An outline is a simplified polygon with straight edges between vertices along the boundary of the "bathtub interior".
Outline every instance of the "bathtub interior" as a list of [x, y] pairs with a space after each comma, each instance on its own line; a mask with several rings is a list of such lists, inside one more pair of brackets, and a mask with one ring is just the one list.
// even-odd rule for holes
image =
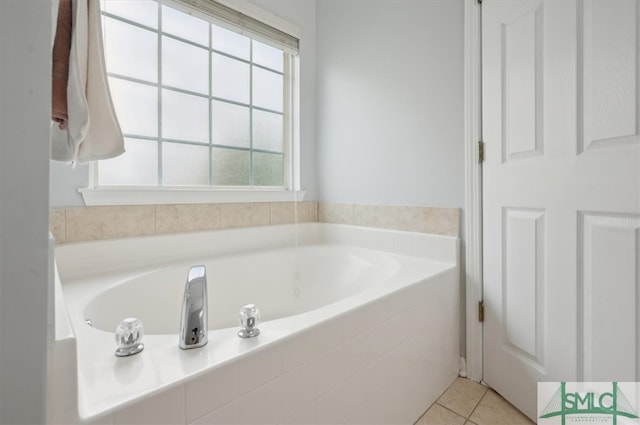
[[237, 326], [238, 312], [242, 306], [252, 303], [259, 307], [263, 321], [275, 320], [324, 306], [386, 281], [398, 272], [400, 265], [396, 258], [370, 250], [349, 248], [344, 246], [304, 245], [296, 248], [284, 248], [261, 252], [220, 256], [212, 259], [193, 259], [150, 271], [143, 271], [116, 283], [93, 298], [84, 309], [84, 319], [90, 321], [94, 328], [112, 333], [120, 321], [128, 317], [138, 317], [144, 324], [146, 334], [174, 334], [178, 332], [185, 278], [190, 267], [197, 264], [204, 264], [207, 270], [208, 292], [208, 329], [213, 330]]
[[[65, 311], [56, 311], [56, 317], [68, 314], [74, 338], [56, 356], [64, 365], [55, 368], [50, 389], [62, 383], [73, 387], [52, 397], [53, 413], [71, 409], [74, 415], [87, 419], [106, 418], [116, 424], [119, 412], [152, 403], [165, 390], [182, 387], [183, 391], [203, 379], [204, 374], [219, 374], [228, 367], [251, 368], [252, 361], [260, 352], [278, 350], [285, 356], [285, 347], [298, 346], [297, 340], [307, 344], [309, 330], [338, 319], [347, 324], [345, 329], [366, 325], [373, 331], [377, 322], [362, 317], [381, 319], [380, 308], [389, 309], [396, 314], [404, 309], [403, 303], [414, 302], [412, 297], [401, 296], [387, 297], [400, 287], [447, 288], [450, 300], [441, 302], [426, 298], [435, 319], [444, 311], [453, 318], [458, 316], [457, 288], [458, 238], [315, 223], [301, 226], [275, 226], [234, 231], [210, 232], [69, 245], [58, 248], [56, 253]], [[174, 331], [177, 327], [180, 303], [167, 307], [161, 299], [182, 299], [182, 285], [175, 285], [173, 295], [159, 295], [158, 286], [174, 280], [184, 283], [189, 265], [197, 263], [212, 264], [208, 268], [210, 288], [223, 281], [234, 284], [241, 280], [238, 273], [267, 289], [264, 295], [267, 305], [272, 296], [266, 270], [287, 285], [296, 282], [295, 272], [275, 266], [287, 261], [305, 265], [305, 283], [325, 285], [330, 280], [343, 282], [320, 297], [305, 291], [315, 303], [310, 311], [302, 313], [295, 309], [284, 312], [266, 311], [261, 337], [250, 340], [239, 340], [234, 327], [238, 304], [244, 303], [244, 298], [223, 307], [232, 310], [232, 318], [213, 318], [208, 345], [201, 349], [184, 351], [178, 349]], [[130, 300], [136, 300], [135, 314], [145, 313], [139, 306], [151, 306], [149, 313], [167, 318], [147, 330], [145, 351], [131, 358], [119, 359], [114, 356], [113, 323], [120, 319], [124, 310], [113, 313], [117, 306], [125, 305]], [[454, 374], [454, 366], [457, 362], [457, 325], [446, 326], [449, 352], [446, 371], [438, 372], [439, 388]], [[294, 240], [302, 245], [332, 244], [345, 251], [336, 256], [336, 249], [293, 257], [290, 248]], [[246, 267], [247, 258], [266, 248], [274, 258]], [[438, 364], [434, 359], [442, 357], [445, 350], [437, 343], [428, 364]], [[90, 328], [84, 321], [87, 315], [102, 318]], [[380, 283], [358, 293], [357, 286], [376, 281]], [[210, 312], [216, 308], [216, 290], [211, 290]], [[384, 282], [394, 282], [396, 289], [385, 287]], [[419, 346], [427, 350], [424, 339], [420, 338]], [[215, 262], [225, 257], [227, 266]], [[363, 363], [368, 364], [373, 360], [362, 358]], [[398, 258], [408, 262], [398, 265]], [[348, 259], [348, 251], [356, 257]], [[345, 347], [353, 341], [344, 340]], [[425, 274], [433, 277], [424, 281]]]

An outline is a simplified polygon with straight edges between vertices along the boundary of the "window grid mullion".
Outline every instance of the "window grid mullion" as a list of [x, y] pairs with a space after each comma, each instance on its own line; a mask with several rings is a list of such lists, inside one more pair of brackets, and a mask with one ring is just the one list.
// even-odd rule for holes
[[130, 138], [143, 140], [152, 141], [158, 142], [159, 138], [155, 136], [149, 136], [131, 133], [123, 133], [123, 137], [126, 138]]
[[249, 155], [249, 164], [250, 168], [249, 173], [249, 183], [252, 187], [254, 185], [253, 164], [254, 157], [253, 152], [253, 65], [253, 40], [251, 39], [249, 44], [250, 50], [250, 60], [249, 69], [250, 73], [249, 90], [250, 93], [249, 104], [250, 119], [249, 124], [249, 148], [250, 146]]
[[[160, 35], [185, 43], [198, 48], [207, 50], [211, 53], [212, 52], [243, 63], [248, 64], [252, 64], [261, 69], [280, 75], [284, 75], [284, 72], [268, 67], [234, 55], [228, 53], [220, 50], [214, 49], [210, 41], [209, 47], [203, 45], [170, 33], [162, 32], [161, 31]], [[212, 34], [209, 34], [210, 39]], [[210, 23], [209, 26], [214, 25]]]
[[[285, 155], [285, 152], [265, 149], [243, 147], [239, 146], [228, 145], [212, 143], [211, 144], [207, 143], [184, 140], [168, 138], [164, 138], [162, 142], [194, 146], [218, 148], [223, 149], [247, 152], [265, 153], [277, 155]], [[157, 137], [128, 133], [124, 133], [123, 136], [128, 139], [134, 139], [152, 141], [158, 141]]]
[[293, 149], [292, 134], [293, 129], [291, 125], [292, 121], [290, 117], [294, 114], [292, 110], [293, 100], [292, 86], [291, 79], [293, 78], [292, 63], [289, 56], [283, 53], [283, 69], [285, 72], [283, 79], [284, 90], [283, 91], [283, 148], [283, 165], [285, 165], [283, 171], [283, 186], [288, 189], [294, 190], [293, 174], [295, 165], [292, 160], [294, 155]]
[[252, 65], [256, 67], [272, 73], [284, 76], [284, 72], [279, 71], [265, 66], [254, 62], [252, 62]]
[[[188, 90], [173, 86], [163, 85], [123, 75], [109, 72], [107, 73], [108, 77], [115, 78], [146, 86], [157, 87], [161, 86], [161, 88], [171, 90], [180, 93], [212, 100], [249, 108], [251, 105], [241, 102], [200, 93]], [[252, 105], [253, 109], [260, 111], [262, 111], [284, 116], [284, 112], [279, 111], [255, 105]]]
[[213, 24], [209, 23], [208, 28], [209, 49], [208, 56], [208, 65], [209, 69], [208, 78], [209, 97], [208, 102], [208, 116], [209, 138], [209, 186], [213, 186], [214, 183], [213, 178], [213, 135], [212, 96], [212, 52], [212, 25]]
[[158, 30], [135, 21], [110, 13], [111, 12], [102, 11], [102, 15], [111, 19], [113, 19], [142, 29], [158, 33]]
[[162, 32], [162, 1], [158, 1], [158, 28], [157, 32], [158, 36], [157, 38], [158, 50], [157, 56], [158, 64], [158, 87], [157, 91], [158, 101], [158, 116], [157, 120], [158, 124], [158, 186], [164, 186], [163, 169], [163, 163], [162, 120], [162, 109], [163, 105], [162, 90], [162, 38], [161, 34]]

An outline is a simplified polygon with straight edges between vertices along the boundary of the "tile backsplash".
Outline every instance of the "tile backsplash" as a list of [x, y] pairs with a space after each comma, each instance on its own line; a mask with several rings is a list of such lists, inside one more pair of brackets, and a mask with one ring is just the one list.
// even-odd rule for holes
[[302, 202], [295, 206], [293, 202], [263, 203], [189, 204], [117, 206], [106, 206], [54, 209], [50, 210], [50, 228], [57, 244], [85, 241], [110, 239], [162, 234], [223, 229], [236, 227], [294, 223], [297, 211], [298, 222], [317, 222], [317, 202]]
[[317, 202], [302, 202], [295, 204], [291, 202], [257, 202], [251, 203], [185, 204], [83, 207], [56, 209], [50, 210], [50, 229], [58, 244], [85, 241], [110, 239], [173, 233], [225, 229], [238, 227], [286, 224], [297, 222], [324, 222], [455, 236], [459, 236], [460, 210], [455, 208], [443, 208], [387, 205], [371, 205]]
[[338, 203], [318, 203], [318, 221], [323, 222], [341, 224], [350, 224], [359, 226], [381, 228], [454, 236], [459, 236], [460, 209], [454, 208], [444, 208], [409, 206], [348, 204]]

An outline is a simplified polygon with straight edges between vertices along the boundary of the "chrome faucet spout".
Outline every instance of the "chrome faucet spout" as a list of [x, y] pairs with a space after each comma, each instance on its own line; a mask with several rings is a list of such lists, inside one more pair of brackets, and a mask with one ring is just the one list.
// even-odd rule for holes
[[192, 266], [189, 272], [184, 293], [182, 308], [179, 345], [181, 349], [189, 349], [201, 347], [207, 344], [208, 340], [207, 330], [208, 318], [207, 290], [206, 271], [205, 266]]

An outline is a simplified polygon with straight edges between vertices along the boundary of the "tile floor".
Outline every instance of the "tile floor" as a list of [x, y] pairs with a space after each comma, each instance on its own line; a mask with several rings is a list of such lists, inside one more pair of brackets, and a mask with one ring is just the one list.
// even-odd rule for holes
[[464, 378], [457, 378], [454, 382], [414, 425], [533, 425], [532, 421], [494, 391], [484, 386]]

